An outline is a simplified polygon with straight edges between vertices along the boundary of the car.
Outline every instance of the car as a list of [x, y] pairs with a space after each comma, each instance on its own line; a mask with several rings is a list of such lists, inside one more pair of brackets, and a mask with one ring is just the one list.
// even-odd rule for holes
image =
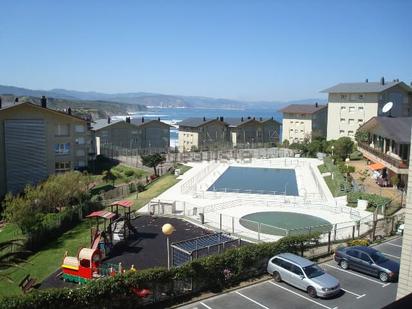
[[268, 274], [271, 274], [276, 282], [283, 281], [302, 290], [304, 290], [313, 298], [318, 297], [327, 298], [340, 293], [340, 282], [334, 277], [328, 274], [315, 263], [307, 259], [291, 253], [281, 253], [269, 259], [267, 267]]
[[341, 268], [346, 270], [350, 269], [365, 273], [379, 278], [382, 282], [395, 281], [398, 279], [400, 263], [389, 259], [380, 252], [372, 247], [362, 246], [353, 246], [351, 247], [343, 247], [337, 249], [334, 255], [334, 259]]

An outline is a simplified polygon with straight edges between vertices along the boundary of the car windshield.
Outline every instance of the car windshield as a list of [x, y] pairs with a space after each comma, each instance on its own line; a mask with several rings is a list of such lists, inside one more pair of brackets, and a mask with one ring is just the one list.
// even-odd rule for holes
[[303, 268], [303, 269], [305, 273], [308, 278], [312, 278], [320, 276], [324, 274], [324, 272], [318, 265], [314, 264], [309, 266]]
[[387, 261], [388, 260], [383, 254], [378, 251], [377, 251], [373, 253], [372, 252], [371, 257], [376, 264], [379, 264]]

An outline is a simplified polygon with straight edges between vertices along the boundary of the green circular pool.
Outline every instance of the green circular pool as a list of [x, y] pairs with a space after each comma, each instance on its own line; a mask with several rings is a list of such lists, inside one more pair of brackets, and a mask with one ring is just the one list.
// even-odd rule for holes
[[278, 236], [295, 235], [306, 234], [310, 232], [319, 232], [324, 233], [330, 231], [333, 226], [329, 221], [315, 216], [291, 212], [281, 212], [271, 211], [269, 212], [259, 212], [246, 215], [239, 219], [239, 223], [244, 227], [253, 231]]

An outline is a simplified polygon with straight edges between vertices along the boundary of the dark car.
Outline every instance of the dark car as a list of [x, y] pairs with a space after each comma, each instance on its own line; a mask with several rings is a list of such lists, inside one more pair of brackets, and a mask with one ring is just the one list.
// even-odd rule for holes
[[398, 277], [400, 264], [399, 263], [389, 259], [376, 249], [364, 246], [354, 246], [352, 247], [338, 248], [334, 256], [335, 260], [341, 268], [346, 269], [350, 268], [379, 278], [382, 282], [395, 281]]

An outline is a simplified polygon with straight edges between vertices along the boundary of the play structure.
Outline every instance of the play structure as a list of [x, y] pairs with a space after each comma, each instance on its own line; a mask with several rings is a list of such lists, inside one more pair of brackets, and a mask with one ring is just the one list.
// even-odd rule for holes
[[91, 212], [86, 218], [94, 219], [95, 225], [90, 228], [90, 248], [82, 248], [78, 253], [76, 257], [67, 256], [67, 251], [65, 254], [62, 265], [63, 280], [80, 283], [84, 283], [90, 280], [104, 276], [112, 275], [123, 272], [120, 262], [118, 265], [112, 264], [102, 263], [102, 259], [106, 258], [115, 244], [128, 238], [132, 232], [136, 235], [137, 231], [131, 223], [131, 207], [134, 205], [132, 201], [123, 200], [114, 202], [110, 206], [111, 211], [103, 210]]

